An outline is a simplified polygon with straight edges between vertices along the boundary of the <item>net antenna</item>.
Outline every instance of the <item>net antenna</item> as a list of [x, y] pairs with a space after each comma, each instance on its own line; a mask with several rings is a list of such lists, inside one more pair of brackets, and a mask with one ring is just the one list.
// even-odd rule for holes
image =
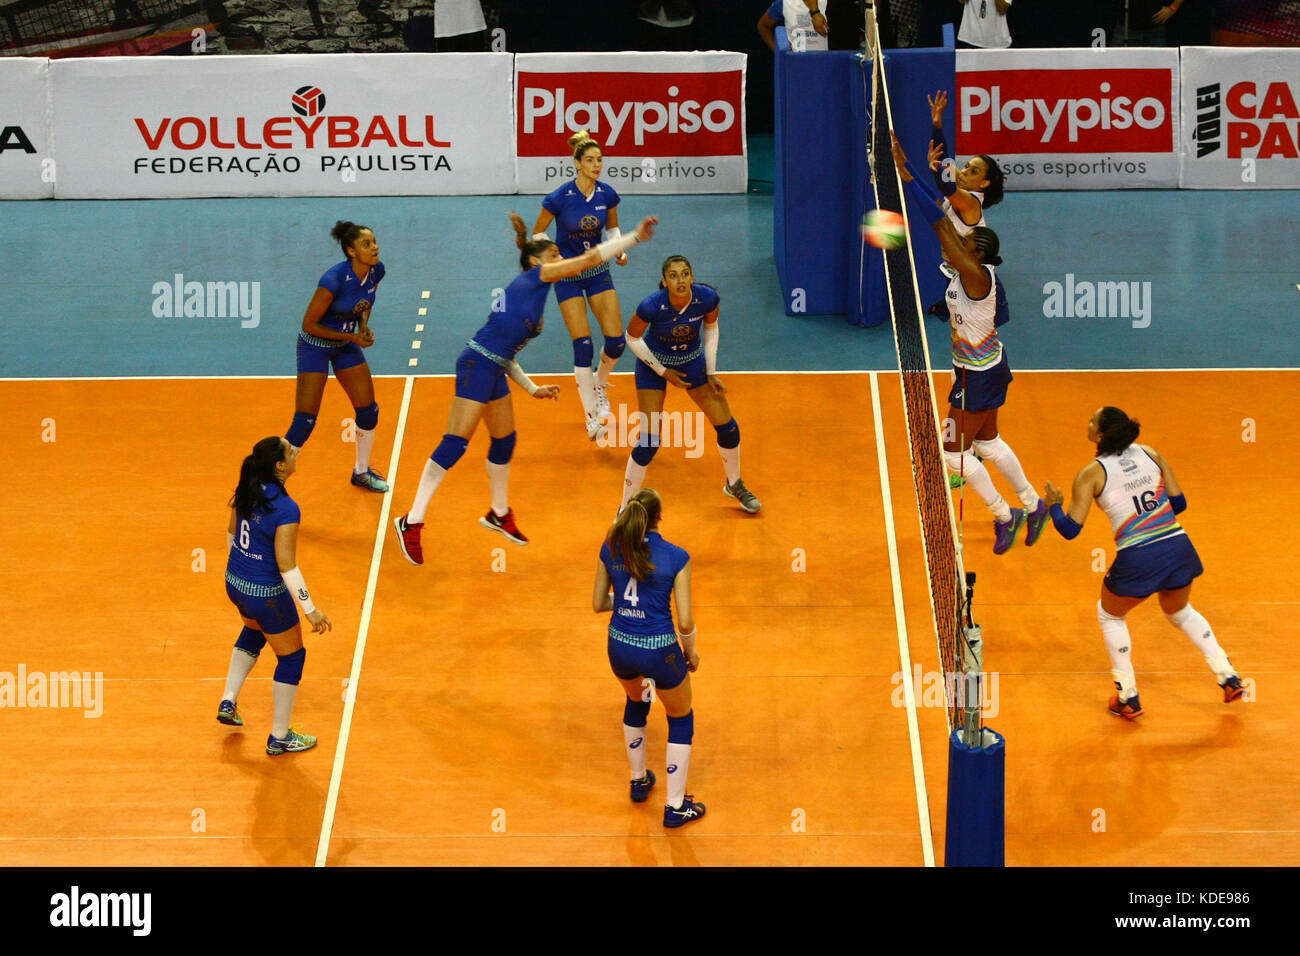
[[[884, 250], [886, 283], [897, 352], [916, 494], [940, 666], [943, 673], [949, 731], [960, 726], [968, 743], [981, 739], [979, 679], [982, 666], [982, 640], [968, 610], [973, 588], [962, 594], [967, 581], [963, 565], [959, 528], [950, 492], [942, 447], [943, 428], [957, 424], [940, 422], [918, 285], [908, 222], [909, 241], [898, 249]], [[882, 50], [873, 0], [866, 0], [866, 59], [870, 59], [872, 75], [867, 154], [877, 209], [898, 211], [908, 221], [902, 181], [893, 162], [891, 144], [892, 118]]]

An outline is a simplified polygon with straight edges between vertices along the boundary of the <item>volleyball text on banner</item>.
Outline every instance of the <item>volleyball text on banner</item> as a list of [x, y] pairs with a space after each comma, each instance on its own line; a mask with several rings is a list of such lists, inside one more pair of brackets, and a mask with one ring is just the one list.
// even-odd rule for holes
[[1182, 48], [1183, 185], [1194, 188], [1300, 188], [1300, 48], [1225, 49], [1202, 47]]
[[747, 186], [744, 92], [746, 56], [739, 53], [711, 53], [521, 54], [516, 57], [516, 94], [515, 113], [519, 192], [548, 193], [577, 174], [567, 140], [573, 132], [586, 128], [602, 147], [605, 163], [600, 177], [620, 193], [745, 193]]
[[511, 137], [511, 54], [352, 54], [204, 57], [97, 58], [53, 61], [50, 71], [59, 172], [55, 195], [68, 198], [404, 195], [511, 193], [515, 190]]
[[1047, 50], [958, 50], [956, 56], [956, 153], [961, 158], [984, 153], [997, 159], [1006, 175], [1006, 189], [1172, 188], [1178, 186], [1180, 130], [1178, 49]]
[[0, 58], [0, 199], [50, 198], [53, 194], [57, 171], [51, 154], [48, 120], [48, 58]]

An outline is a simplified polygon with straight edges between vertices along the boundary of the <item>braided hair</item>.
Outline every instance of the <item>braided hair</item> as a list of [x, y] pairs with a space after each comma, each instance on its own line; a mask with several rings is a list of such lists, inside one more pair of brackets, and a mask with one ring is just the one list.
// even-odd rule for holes
[[1099, 456], [1111, 454], [1122, 451], [1136, 441], [1140, 432], [1140, 422], [1131, 418], [1121, 409], [1111, 406], [1102, 407], [1098, 420], [1097, 429], [1100, 436], [1097, 445], [1097, 452]]

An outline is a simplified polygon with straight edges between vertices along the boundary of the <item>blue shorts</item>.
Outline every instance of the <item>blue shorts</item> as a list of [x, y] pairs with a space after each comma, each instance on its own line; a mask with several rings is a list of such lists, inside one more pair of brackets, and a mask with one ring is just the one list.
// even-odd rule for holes
[[965, 389], [965, 410], [975, 412], [996, 409], [1005, 404], [1008, 385], [1014, 380], [1004, 352], [1002, 360], [992, 368], [980, 372], [954, 366], [955, 379], [950, 390], [949, 403], [954, 408], [962, 409], [962, 398], [963, 380]]
[[[708, 383], [706, 360], [702, 352], [699, 356], [683, 365], [665, 365], [685, 375], [688, 391]], [[634, 368], [635, 387], [639, 390], [666, 390], [667, 384], [666, 380], [638, 358]]]
[[1198, 555], [1188, 536], [1184, 533], [1175, 535], [1144, 545], [1138, 545], [1119, 550], [1104, 580], [1105, 586], [1114, 594], [1125, 597], [1144, 598], [1161, 591], [1176, 590], [1190, 585], [1195, 577], [1203, 574], [1203, 567]]
[[591, 297], [614, 288], [610, 271], [608, 270], [586, 279], [572, 278], [556, 281], [554, 285], [557, 304], [570, 299], [585, 295]]
[[465, 348], [457, 359], [455, 392], [456, 396], [484, 404], [506, 396], [509, 392], [507, 373], [505, 369], [471, 348]]
[[685, 656], [678, 642], [656, 649], [640, 648], [612, 636], [608, 638], [607, 647], [610, 664], [615, 676], [621, 679], [650, 678], [657, 688], [670, 690], [680, 685], [688, 674]]
[[366, 359], [360, 346], [352, 342], [340, 343], [339, 347], [327, 348], [314, 345], [299, 338], [297, 344], [297, 373], [328, 373], [330, 366], [334, 368], [335, 372], [366, 363]]
[[294, 601], [287, 589], [274, 596], [258, 597], [247, 595], [237, 589], [234, 585], [226, 581], [227, 594], [242, 616], [257, 622], [263, 634], [279, 634], [290, 630], [299, 624], [298, 612]]

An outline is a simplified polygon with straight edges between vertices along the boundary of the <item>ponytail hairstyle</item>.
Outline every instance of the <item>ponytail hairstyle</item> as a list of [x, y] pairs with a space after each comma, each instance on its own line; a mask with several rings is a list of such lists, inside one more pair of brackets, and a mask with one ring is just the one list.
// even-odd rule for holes
[[998, 236], [992, 229], [982, 226], [976, 226], [971, 231], [981, 263], [994, 266], [1001, 265], [1003, 261], [999, 255], [1000, 244]]
[[691, 271], [693, 277], [694, 271], [689, 259], [683, 255], [677, 254], [668, 257], [664, 262], [661, 268], [661, 280], [659, 284], [660, 289], [667, 287], [662, 277], [666, 272], [670, 264], [677, 262], [684, 263], [687, 268]]
[[1005, 174], [996, 160], [990, 156], [978, 153], [978, 157], [983, 161], [986, 167], [986, 178], [989, 184], [984, 190], [983, 206], [987, 208], [997, 204], [1003, 199], [1004, 191]]
[[580, 161], [587, 150], [591, 148], [601, 149], [601, 145], [585, 129], [579, 131], [568, 139], [568, 145], [572, 149], [575, 163]]
[[241, 466], [238, 485], [229, 503], [241, 518], [250, 518], [255, 512], [264, 513], [270, 512], [270, 501], [261, 486], [274, 483], [284, 490], [283, 483], [276, 473], [276, 465], [285, 459], [284, 441], [278, 436], [263, 438], [254, 447], [252, 453], [245, 458]]
[[338, 220], [331, 231], [331, 236], [340, 243], [344, 255], [348, 257], [348, 249], [355, 246], [363, 231], [372, 231], [369, 227], [348, 221]]
[[525, 223], [519, 215], [513, 211], [509, 214], [516, 236], [516, 244], [521, 251], [520, 258], [520, 265], [521, 271], [527, 271], [531, 268], [530, 257], [540, 257], [548, 248], [556, 244], [547, 238], [533, 239], [529, 236]]
[[1098, 420], [1097, 430], [1100, 436], [1097, 445], [1097, 454], [1101, 456], [1119, 452], [1130, 446], [1138, 437], [1140, 430], [1140, 423], [1136, 420], [1132, 419], [1121, 409], [1111, 406], [1102, 407]]
[[612, 556], [620, 559], [630, 575], [638, 581], [644, 581], [656, 568], [649, 560], [649, 548], [644, 539], [647, 532], [655, 529], [661, 516], [662, 507], [660, 496], [653, 489], [643, 489], [632, 498], [611, 527], [606, 539]]

